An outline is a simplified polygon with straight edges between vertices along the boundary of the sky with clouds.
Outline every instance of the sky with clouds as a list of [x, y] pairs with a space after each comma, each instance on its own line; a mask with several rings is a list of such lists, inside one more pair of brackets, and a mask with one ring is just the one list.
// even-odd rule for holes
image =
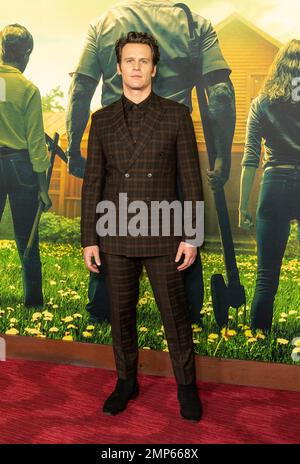
[[[42, 95], [57, 85], [60, 85], [66, 96], [70, 82], [70, 78], [68, 74], [73, 67], [78, 57], [83, 35], [86, 28], [90, 21], [100, 15], [111, 6], [121, 2], [112, 0], [41, 0], [13, 0], [9, 1], [0, 0], [0, 29], [8, 24], [17, 22], [28, 28], [34, 37], [35, 47], [24, 75], [30, 79], [40, 88]], [[193, 11], [211, 20], [213, 24], [216, 24], [235, 11], [282, 42], [295, 38], [299, 38], [300, 30], [300, 2], [293, 0], [225, 0], [187, 0], [185, 1]], [[99, 106], [99, 88], [92, 102], [92, 108]]]

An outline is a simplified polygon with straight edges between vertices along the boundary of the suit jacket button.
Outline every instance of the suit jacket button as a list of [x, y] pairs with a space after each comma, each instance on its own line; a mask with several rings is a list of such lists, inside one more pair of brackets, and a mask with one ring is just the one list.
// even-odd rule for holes
[[129, 173], [125, 173], [125, 177], [128, 178], [130, 177], [130, 174]]
[[152, 173], [148, 173], [147, 176], [149, 178], [153, 177], [152, 176]]

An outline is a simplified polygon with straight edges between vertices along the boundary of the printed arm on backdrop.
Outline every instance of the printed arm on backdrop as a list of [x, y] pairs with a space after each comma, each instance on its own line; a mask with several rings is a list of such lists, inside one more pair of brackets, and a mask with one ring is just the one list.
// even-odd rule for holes
[[230, 76], [231, 70], [224, 57], [221, 50], [217, 34], [210, 20], [206, 19], [199, 15], [194, 15], [198, 29], [197, 34], [200, 40], [201, 73], [208, 99], [208, 115], [216, 150], [214, 169], [207, 171], [207, 179], [212, 190], [217, 190], [223, 187], [229, 178], [231, 166], [231, 151], [236, 119], [235, 98], [234, 88], [229, 76]]
[[208, 98], [208, 114], [216, 150], [216, 155], [214, 169], [207, 171], [207, 178], [210, 186], [214, 192], [223, 187], [228, 180], [230, 175], [231, 165], [231, 151], [236, 119], [235, 100], [235, 95], [234, 88], [226, 70], [217, 70], [204, 75], [204, 83]]
[[83, 134], [87, 124], [90, 114], [90, 107], [91, 101], [100, 80], [102, 73], [98, 59], [97, 52], [97, 28], [95, 24], [90, 24], [85, 34], [82, 52], [77, 66], [74, 72], [70, 73], [72, 78], [71, 84], [69, 89], [66, 121], [68, 144], [67, 154], [68, 158], [68, 172], [73, 175], [78, 177], [83, 178], [84, 174], [86, 160], [81, 155], [80, 146]]
[[25, 109], [24, 113], [25, 129], [28, 148], [30, 159], [33, 169], [36, 173], [39, 187], [39, 198], [44, 204], [44, 211], [50, 210], [52, 202], [49, 196], [46, 176], [46, 172], [50, 165], [50, 161], [48, 155], [46, 147], [43, 122], [41, 97], [39, 89], [35, 87]]
[[259, 164], [261, 150], [262, 130], [261, 117], [258, 100], [257, 98], [252, 101], [247, 121], [246, 131], [245, 148], [243, 157], [241, 163], [242, 168], [240, 184], [239, 216], [239, 227], [245, 229], [249, 229], [253, 227], [253, 219], [249, 211], [249, 200], [255, 176], [256, 170], [258, 168]]

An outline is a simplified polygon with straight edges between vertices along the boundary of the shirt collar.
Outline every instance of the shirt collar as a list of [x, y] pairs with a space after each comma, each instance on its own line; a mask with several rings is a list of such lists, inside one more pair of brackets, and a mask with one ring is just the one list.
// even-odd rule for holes
[[151, 102], [153, 99], [153, 92], [151, 91], [148, 97], [139, 103], [137, 104], [132, 101], [125, 96], [123, 92], [122, 97], [122, 101], [124, 110], [126, 113], [134, 108], [140, 110], [145, 110]]
[[3, 64], [5, 63], [0, 63], [0, 72], [7, 73], [21, 73], [21, 71], [17, 68], [9, 65]]

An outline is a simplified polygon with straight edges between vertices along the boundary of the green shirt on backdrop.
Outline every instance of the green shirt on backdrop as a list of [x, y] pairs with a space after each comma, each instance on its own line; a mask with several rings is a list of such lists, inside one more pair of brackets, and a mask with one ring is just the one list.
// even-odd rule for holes
[[34, 84], [25, 78], [19, 69], [8, 65], [0, 64], [0, 78], [2, 83], [1, 88], [2, 89], [0, 101], [0, 147], [6, 147], [18, 150], [27, 149], [29, 153], [34, 172], [42, 172], [47, 170], [50, 165], [46, 144], [43, 124], [41, 98], [39, 90]]
[[[102, 99], [102, 106], [107, 106], [122, 96], [121, 76], [117, 75], [114, 45], [117, 39], [131, 30], [148, 32], [156, 38], [159, 45], [161, 57], [156, 76], [153, 81], [153, 91], [159, 95], [187, 105], [192, 111], [191, 90], [194, 86], [193, 71], [194, 66], [190, 59], [188, 24], [186, 15], [182, 9], [174, 7], [173, 3], [167, 0], [129, 0], [117, 4], [97, 18], [93, 20], [86, 30], [79, 61], [70, 74], [74, 72], [88, 76], [98, 82], [103, 78]], [[193, 13], [193, 18], [197, 23], [196, 30], [199, 37], [199, 57], [202, 67], [202, 75], [218, 70], [225, 69], [231, 71], [221, 51], [217, 35], [210, 21], [197, 14]]]

